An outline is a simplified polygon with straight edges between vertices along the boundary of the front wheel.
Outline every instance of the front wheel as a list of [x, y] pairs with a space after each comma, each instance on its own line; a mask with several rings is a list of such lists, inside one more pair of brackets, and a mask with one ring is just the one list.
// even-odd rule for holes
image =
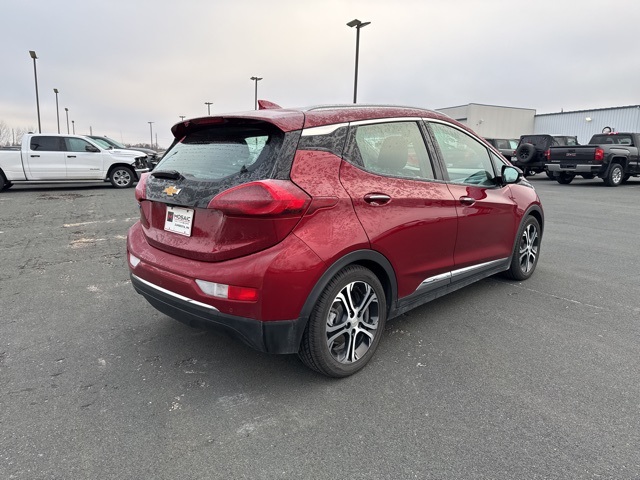
[[362, 369], [372, 357], [380, 341], [383, 332], [387, 314], [385, 293], [381, 283], [374, 273], [362, 266], [354, 265], [345, 268], [336, 274], [323, 291], [315, 305], [304, 333], [298, 355], [304, 364], [310, 368], [330, 377], [346, 377]]
[[506, 277], [516, 280], [526, 280], [532, 275], [537, 265], [539, 256], [541, 236], [540, 224], [535, 217], [529, 216], [523, 223], [519, 229], [517, 242], [512, 257], [510, 267], [505, 273]]
[[128, 188], [133, 186], [135, 180], [135, 176], [133, 172], [130, 168], [122, 166], [114, 168], [111, 172], [110, 176], [110, 180], [113, 186], [117, 188]]
[[624, 174], [623, 167], [619, 164], [612, 164], [609, 173], [605, 180], [606, 185], [614, 187], [619, 186], [623, 182]]
[[10, 187], [11, 185], [11, 183], [7, 181], [2, 172], [0, 172], [0, 191], [2, 191]]

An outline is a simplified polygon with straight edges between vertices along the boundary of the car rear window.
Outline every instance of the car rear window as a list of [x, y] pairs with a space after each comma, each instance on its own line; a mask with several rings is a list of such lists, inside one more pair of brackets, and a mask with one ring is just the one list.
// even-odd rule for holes
[[202, 180], [218, 180], [240, 172], [251, 171], [264, 162], [272, 159], [282, 142], [283, 133], [276, 129], [265, 126], [226, 125], [209, 127], [188, 133], [184, 138], [170, 149], [156, 168], [156, 171], [165, 170], [175, 170], [181, 173], [184, 177]]

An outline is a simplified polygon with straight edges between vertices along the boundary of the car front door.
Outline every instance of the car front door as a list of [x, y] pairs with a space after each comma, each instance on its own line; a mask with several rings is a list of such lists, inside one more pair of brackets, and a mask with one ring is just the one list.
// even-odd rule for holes
[[436, 180], [432, 160], [427, 150], [419, 121], [387, 121], [355, 123], [351, 125], [345, 155], [340, 174], [341, 182], [351, 198], [357, 215], [369, 239], [372, 248], [386, 257], [393, 266], [397, 279], [399, 299], [421, 292], [426, 288], [440, 286], [438, 278], [452, 269], [457, 223], [456, 209], [453, 198], [445, 182]]
[[23, 159], [26, 163], [25, 167], [29, 171], [29, 180], [62, 180], [66, 179], [66, 169], [64, 149], [65, 149], [62, 137], [41, 135], [35, 135], [30, 138], [29, 149]]
[[101, 151], [94, 151], [98, 148], [82, 138], [70, 137], [65, 137], [66, 149], [66, 159], [67, 177], [70, 179], [94, 179], [98, 180], [104, 178], [103, 169], [103, 155]]
[[[458, 216], [458, 232], [455, 244], [454, 262], [457, 270], [469, 267], [480, 267], [490, 262], [505, 260], [511, 257], [516, 233], [516, 212], [517, 206], [511, 195], [509, 187], [500, 183], [497, 178], [489, 149], [471, 134], [456, 126], [430, 120], [427, 124], [435, 139], [445, 172], [448, 178], [448, 188], [455, 199]], [[502, 163], [499, 159], [494, 161]]]

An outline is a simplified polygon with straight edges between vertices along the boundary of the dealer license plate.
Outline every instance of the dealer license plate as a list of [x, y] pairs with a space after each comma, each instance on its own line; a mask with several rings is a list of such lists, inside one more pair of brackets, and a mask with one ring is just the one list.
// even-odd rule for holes
[[191, 235], [192, 226], [194, 214], [194, 210], [185, 208], [177, 207], [167, 206], [166, 216], [164, 228], [166, 231], [170, 231], [182, 235], [187, 236]]

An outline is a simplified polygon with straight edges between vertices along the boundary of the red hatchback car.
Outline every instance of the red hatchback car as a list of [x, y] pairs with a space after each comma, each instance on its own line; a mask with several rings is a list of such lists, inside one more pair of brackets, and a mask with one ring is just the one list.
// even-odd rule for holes
[[197, 118], [178, 123], [172, 129], [175, 140], [153, 172], [144, 176], [135, 189], [141, 218], [129, 231], [127, 249], [133, 287], [158, 310], [188, 325], [222, 329], [254, 348], [269, 353], [297, 353], [307, 366], [328, 376], [343, 377], [358, 371], [370, 360], [382, 336], [386, 320], [471, 283], [501, 272], [520, 281], [532, 275], [539, 257], [544, 218], [541, 203], [532, 186], [495, 149], [470, 130], [444, 115], [423, 109], [388, 106], [326, 106], [287, 110], [265, 102], [266, 108], [257, 111]]

